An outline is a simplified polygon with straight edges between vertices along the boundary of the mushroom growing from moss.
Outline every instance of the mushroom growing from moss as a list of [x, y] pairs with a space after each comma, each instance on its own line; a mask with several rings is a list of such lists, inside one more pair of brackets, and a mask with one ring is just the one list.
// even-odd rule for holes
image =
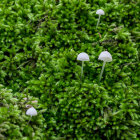
[[35, 108], [33, 107], [29, 108], [26, 112], [26, 116], [27, 115], [31, 116], [29, 121], [28, 123], [28, 125], [30, 121], [32, 117], [32, 116], [36, 116], [37, 114], [37, 112]]
[[99, 81], [100, 81], [103, 73], [106, 62], [111, 62], [112, 61], [112, 57], [110, 53], [107, 51], [102, 51], [104, 52], [100, 52], [102, 53], [100, 54], [98, 59], [103, 61], [103, 64], [102, 69], [100, 74], [100, 78]]
[[99, 16], [98, 21], [96, 27], [97, 28], [99, 24], [101, 15], [104, 15], [106, 13], [101, 9], [100, 9], [96, 11], [96, 14], [100, 15]]
[[77, 56], [77, 60], [78, 60], [82, 61], [81, 74], [81, 80], [82, 82], [83, 70], [84, 61], [89, 61], [89, 57], [87, 53], [83, 52], [81, 53]]

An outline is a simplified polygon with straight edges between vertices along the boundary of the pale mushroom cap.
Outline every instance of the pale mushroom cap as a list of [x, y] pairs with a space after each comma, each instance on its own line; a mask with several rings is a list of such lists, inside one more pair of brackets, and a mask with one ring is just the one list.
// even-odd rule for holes
[[111, 62], [112, 61], [112, 57], [110, 53], [107, 51], [102, 51], [104, 52], [100, 52], [102, 53], [100, 54], [98, 59], [103, 61], [106, 62]]
[[89, 61], [89, 57], [87, 53], [81, 52], [83, 53], [81, 53], [77, 56], [77, 60], [84, 61]]
[[37, 114], [37, 112], [35, 108], [33, 107], [29, 108], [26, 112], [26, 115], [32, 116], [36, 116]]
[[104, 15], [106, 13], [101, 9], [100, 9], [96, 11], [96, 14], [100, 15]]

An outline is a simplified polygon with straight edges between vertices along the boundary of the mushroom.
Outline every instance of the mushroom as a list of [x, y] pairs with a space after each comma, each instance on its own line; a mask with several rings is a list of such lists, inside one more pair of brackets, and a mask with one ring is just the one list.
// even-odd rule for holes
[[32, 117], [32, 116], [36, 116], [37, 114], [37, 112], [35, 108], [33, 107], [29, 108], [26, 112], [26, 116], [27, 115], [31, 116], [29, 121], [28, 123], [28, 125], [30, 121]]
[[77, 56], [77, 60], [78, 60], [82, 61], [81, 74], [81, 79], [82, 81], [83, 69], [84, 61], [89, 61], [89, 57], [87, 53], [83, 52], [81, 53]]
[[112, 57], [110, 53], [108, 51], [105, 51], [101, 52], [101, 54], [99, 56], [98, 60], [102, 60], [103, 62], [102, 71], [101, 69], [100, 77], [99, 81], [100, 81], [103, 73], [106, 62], [111, 62], [112, 61]]
[[100, 9], [96, 11], [96, 14], [100, 15], [99, 16], [98, 21], [96, 27], [97, 28], [99, 24], [101, 15], [104, 15], [105, 14], [103, 10], [101, 9]]

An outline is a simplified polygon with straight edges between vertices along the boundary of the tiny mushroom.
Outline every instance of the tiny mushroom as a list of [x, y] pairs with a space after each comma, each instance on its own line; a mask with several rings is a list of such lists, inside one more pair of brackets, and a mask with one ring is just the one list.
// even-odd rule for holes
[[81, 74], [81, 79], [82, 81], [83, 69], [84, 61], [89, 61], [89, 57], [87, 53], [83, 52], [81, 53], [77, 56], [77, 60], [78, 60], [82, 61]]
[[107, 51], [102, 51], [104, 52], [100, 52], [102, 53], [100, 54], [98, 59], [103, 61], [103, 64], [102, 69], [100, 75], [100, 79], [98, 80], [102, 80], [101, 79], [104, 69], [106, 62], [111, 62], [112, 61], [112, 57], [110, 53]]
[[104, 15], [106, 13], [101, 9], [100, 9], [96, 11], [96, 14], [100, 15], [99, 16], [98, 21], [96, 27], [97, 28], [99, 24], [101, 15]]
[[36, 116], [37, 114], [37, 112], [35, 108], [33, 107], [29, 108], [26, 112], [26, 116], [27, 115], [31, 116], [29, 122], [28, 120], [28, 125], [30, 121], [32, 117], [32, 116]]
[[36, 116], [37, 114], [37, 112], [35, 108], [33, 107], [30, 108], [26, 111], [26, 115], [28, 115], [32, 117], [32, 116]]

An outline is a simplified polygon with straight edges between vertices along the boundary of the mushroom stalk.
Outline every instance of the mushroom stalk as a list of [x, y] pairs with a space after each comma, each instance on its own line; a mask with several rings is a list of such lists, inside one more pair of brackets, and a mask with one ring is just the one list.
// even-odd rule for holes
[[101, 80], [104, 69], [106, 62], [104, 60], [102, 68], [100, 75], [100, 77], [99, 82]]
[[31, 120], [32, 116], [30, 116], [30, 118], [27, 124], [28, 125]]
[[82, 82], [83, 73], [83, 69], [84, 61], [82, 61], [81, 73], [81, 80]]
[[96, 26], [96, 30], [99, 24], [101, 15], [99, 15], [98, 21]]

